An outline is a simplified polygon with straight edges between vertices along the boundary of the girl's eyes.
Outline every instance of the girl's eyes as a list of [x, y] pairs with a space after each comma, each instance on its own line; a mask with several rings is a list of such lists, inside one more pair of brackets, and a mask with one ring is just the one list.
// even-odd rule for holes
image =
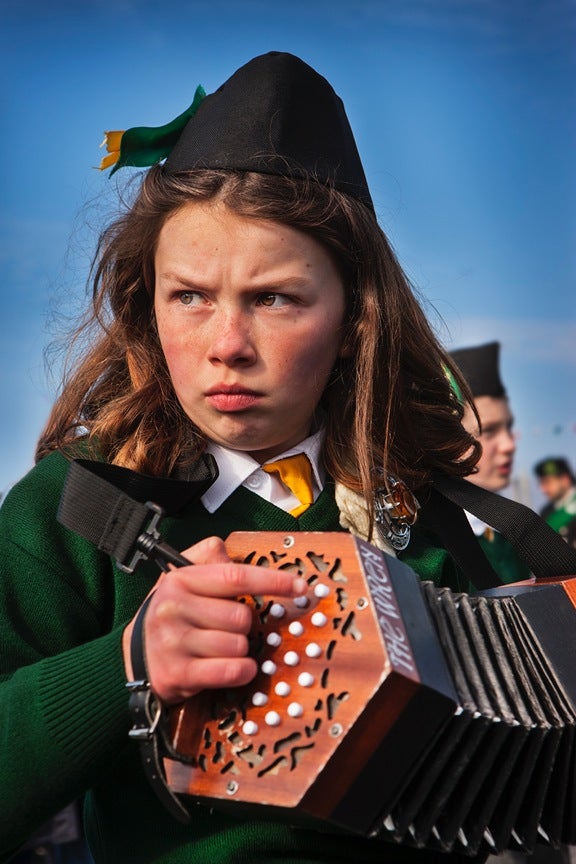
[[179, 302], [187, 306], [192, 305], [195, 301], [198, 302], [199, 295], [195, 292], [181, 292], [178, 296]]
[[[256, 305], [272, 308], [280, 307], [288, 304], [291, 302], [289, 297], [283, 294], [272, 292], [265, 292], [257, 295], [256, 300]], [[192, 291], [178, 292], [178, 301], [183, 305], [188, 306], [197, 305], [202, 302], [202, 294]]]
[[272, 292], [259, 294], [257, 300], [259, 305], [270, 307], [277, 307], [286, 305], [290, 302], [290, 298], [285, 295]]

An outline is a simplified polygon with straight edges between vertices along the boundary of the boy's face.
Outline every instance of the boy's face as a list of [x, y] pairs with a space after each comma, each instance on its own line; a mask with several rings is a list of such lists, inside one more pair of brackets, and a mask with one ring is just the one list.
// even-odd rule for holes
[[513, 430], [514, 419], [506, 397], [478, 396], [474, 401], [480, 418], [482, 430], [479, 435], [476, 421], [470, 408], [466, 409], [463, 424], [470, 433], [477, 437], [482, 446], [482, 455], [477, 465], [477, 473], [470, 475], [467, 479], [474, 484], [491, 491], [499, 491], [509, 485], [511, 479], [516, 442]]
[[547, 476], [539, 477], [538, 481], [541, 491], [549, 500], [553, 502], [562, 498], [571, 487], [572, 483], [571, 479], [569, 475], [558, 475], [554, 476]]
[[314, 413], [341, 350], [345, 297], [341, 278], [328, 252], [316, 240], [297, 230], [266, 220], [240, 217], [220, 202], [193, 203], [172, 214], [161, 229], [155, 259], [155, 313], [159, 336], [175, 391], [186, 414], [209, 439], [233, 449], [245, 451], [262, 463], [294, 445], [309, 434]]

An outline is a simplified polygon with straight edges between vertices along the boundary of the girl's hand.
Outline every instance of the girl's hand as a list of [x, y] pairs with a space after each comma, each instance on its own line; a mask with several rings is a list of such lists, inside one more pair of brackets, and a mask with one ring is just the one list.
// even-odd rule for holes
[[[152, 690], [166, 704], [178, 703], [204, 689], [238, 686], [248, 683], [256, 674], [256, 662], [248, 655], [248, 635], [252, 622], [252, 611], [247, 605], [237, 600], [238, 596], [250, 594], [292, 597], [305, 593], [307, 586], [305, 580], [288, 572], [232, 562], [226, 552], [223, 541], [216, 537], [210, 537], [184, 551], [183, 555], [196, 563], [190, 566], [172, 569], [159, 578], [144, 621], [145, 656]], [[130, 659], [130, 641], [134, 620], [124, 630], [123, 644], [124, 658], [128, 679], [132, 678]]]

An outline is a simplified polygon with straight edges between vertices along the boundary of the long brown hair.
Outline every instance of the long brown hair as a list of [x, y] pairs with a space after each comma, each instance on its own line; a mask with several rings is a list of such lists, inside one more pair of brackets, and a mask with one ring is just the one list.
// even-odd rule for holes
[[202, 435], [183, 411], [175, 396], [155, 327], [153, 311], [154, 283], [154, 254], [159, 233], [168, 216], [187, 203], [218, 198], [239, 215], [281, 222], [315, 237], [330, 253], [342, 275], [347, 297], [345, 342], [350, 358], [339, 360], [322, 399], [327, 417], [325, 460], [327, 471], [336, 480], [370, 498], [375, 479], [374, 467], [400, 477], [414, 489], [423, 485], [435, 470], [460, 477], [471, 473], [479, 454], [479, 444], [461, 428], [463, 405], [455, 392], [454, 381], [469, 402], [472, 398], [458, 370], [438, 342], [417, 299], [374, 215], [359, 201], [319, 183], [263, 174], [209, 170], [167, 175], [160, 166], [147, 171], [133, 204], [101, 234], [93, 269], [93, 300], [90, 314], [76, 332], [76, 340], [96, 327], [96, 336], [80, 362], [67, 376], [38, 445], [37, 459], [56, 449], [66, 449], [80, 436], [97, 443], [97, 452], [105, 460], [152, 475], [169, 475], [181, 460], [195, 458], [206, 445]]

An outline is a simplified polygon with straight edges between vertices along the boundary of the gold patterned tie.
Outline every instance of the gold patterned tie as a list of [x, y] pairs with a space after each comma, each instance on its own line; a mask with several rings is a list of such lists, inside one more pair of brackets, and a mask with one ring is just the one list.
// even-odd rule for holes
[[313, 502], [312, 471], [308, 457], [301, 452], [261, 466], [263, 470], [271, 474], [277, 474], [282, 482], [294, 495], [301, 502], [299, 506], [291, 510], [290, 514], [295, 517], [300, 516]]

